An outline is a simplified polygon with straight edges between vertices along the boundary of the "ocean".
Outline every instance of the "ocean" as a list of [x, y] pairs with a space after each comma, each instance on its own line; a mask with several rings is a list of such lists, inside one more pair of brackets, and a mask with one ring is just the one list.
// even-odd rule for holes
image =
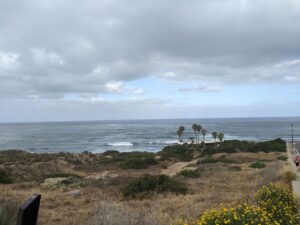
[[176, 132], [179, 126], [183, 125], [185, 128], [185, 132], [183, 136], [184, 141], [187, 141], [189, 137], [193, 137], [194, 133], [191, 127], [193, 123], [201, 124], [208, 132], [205, 140], [212, 140], [211, 132], [216, 131], [225, 133], [225, 140], [237, 139], [242, 140], [253, 140], [257, 141], [274, 139], [279, 137], [287, 140], [291, 140], [291, 123], [294, 123], [294, 132], [295, 140], [300, 140], [300, 117], [290, 117], [282, 118], [247, 118], [205, 119], [174, 119], [152, 120], [105, 121], [71, 122], [50, 122], [28, 123], [0, 123], [0, 150], [17, 149], [33, 152], [80, 152], [87, 151], [100, 153], [108, 150], [129, 151], [146, 151], [155, 152], [159, 151], [164, 147], [170, 144], [177, 143], [178, 139]]

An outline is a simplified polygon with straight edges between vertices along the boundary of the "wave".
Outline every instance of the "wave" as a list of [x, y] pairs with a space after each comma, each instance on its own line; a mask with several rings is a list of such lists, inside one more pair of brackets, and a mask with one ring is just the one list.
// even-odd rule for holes
[[162, 140], [158, 141], [155, 141], [147, 142], [147, 144], [152, 145], [160, 145], [173, 144], [177, 144], [178, 142], [178, 140]]
[[104, 145], [109, 146], [133, 146], [134, 144], [130, 142], [116, 142], [114, 143], [107, 143]]

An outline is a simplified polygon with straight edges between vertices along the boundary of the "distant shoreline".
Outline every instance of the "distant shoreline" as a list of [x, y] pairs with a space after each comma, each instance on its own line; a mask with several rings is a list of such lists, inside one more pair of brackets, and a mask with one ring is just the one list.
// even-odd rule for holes
[[38, 124], [43, 123], [41, 124], [54, 123], [84, 123], [103, 122], [127, 122], [134, 121], [132, 122], [139, 121], [159, 121], [186, 120], [224, 120], [229, 119], [227, 120], [236, 119], [295, 119], [300, 120], [300, 116], [265, 116], [267, 117], [261, 116], [256, 117], [254, 116], [250, 116], [248, 117], [214, 117], [194, 118], [168, 118], [140, 119], [121, 119], [93, 120], [57, 120], [41, 121], [7, 121], [9, 122], [4, 121], [0, 121], [0, 125], [13, 124]]

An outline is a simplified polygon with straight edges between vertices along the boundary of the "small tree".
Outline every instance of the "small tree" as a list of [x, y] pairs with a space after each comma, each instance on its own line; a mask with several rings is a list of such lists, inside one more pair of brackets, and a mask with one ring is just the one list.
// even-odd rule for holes
[[176, 133], [177, 133], [177, 134], [179, 138], [179, 142], [182, 142], [182, 136], [184, 132], [185, 129], [184, 126], [180, 126]]
[[217, 136], [219, 140], [221, 142], [222, 142], [224, 138], [224, 133], [220, 132], [220, 134], [219, 132]]
[[202, 128], [201, 133], [203, 137], [203, 143], [205, 146], [205, 137], [207, 133], [207, 130], [203, 129]]
[[199, 145], [199, 135], [201, 131], [202, 127], [201, 125], [197, 125], [197, 140]]
[[197, 127], [198, 125], [197, 124], [193, 124], [192, 127], [193, 130], [195, 135], [195, 141], [197, 144], [197, 136], [196, 131], [197, 133]]
[[217, 132], [212, 132], [212, 137], [214, 138], [215, 144], [216, 142], [216, 141], [218, 134]]

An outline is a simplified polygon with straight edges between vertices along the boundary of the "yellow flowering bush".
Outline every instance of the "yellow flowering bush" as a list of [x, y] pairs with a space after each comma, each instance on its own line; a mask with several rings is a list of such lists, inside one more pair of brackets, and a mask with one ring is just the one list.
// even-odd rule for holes
[[297, 201], [292, 192], [284, 189], [272, 184], [268, 186], [263, 187], [255, 194], [256, 201], [258, 205], [271, 215], [272, 215], [273, 219], [281, 224], [287, 225], [291, 225], [300, 224], [300, 219], [298, 214], [298, 210]]
[[292, 192], [283, 189], [277, 186], [271, 184], [271, 185], [264, 187], [259, 190], [255, 196], [257, 202], [257, 206], [250, 206], [246, 203], [233, 207], [224, 207], [217, 210], [213, 210], [205, 213], [198, 219], [190, 222], [186, 222], [182, 220], [178, 221], [175, 225], [296, 225], [300, 224], [300, 219], [298, 213], [297, 206], [297, 202]]

